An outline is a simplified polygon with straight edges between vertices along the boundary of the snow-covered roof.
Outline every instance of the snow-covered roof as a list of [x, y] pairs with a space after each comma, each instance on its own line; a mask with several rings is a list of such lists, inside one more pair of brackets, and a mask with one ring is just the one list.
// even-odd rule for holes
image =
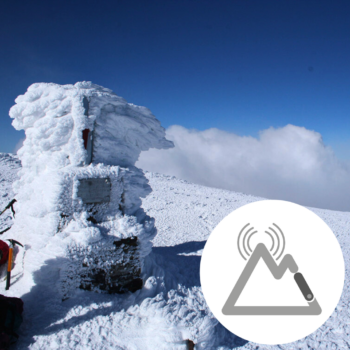
[[173, 143], [165, 139], [165, 130], [149, 109], [131, 104], [108, 89], [85, 81], [74, 84], [62, 85], [51, 83], [36, 83], [28, 87], [27, 92], [23, 95], [18, 96], [15, 100], [16, 104], [10, 110], [10, 117], [14, 119], [12, 125], [18, 130], [25, 130], [26, 136], [23, 146], [18, 153], [24, 168], [35, 167], [38, 174], [45, 169], [59, 169], [70, 165], [79, 166], [87, 163], [88, 156], [82, 135], [83, 130], [89, 129], [93, 136], [92, 163], [103, 163], [107, 165], [133, 166], [138, 159], [140, 152], [153, 148], [164, 149], [173, 147]]

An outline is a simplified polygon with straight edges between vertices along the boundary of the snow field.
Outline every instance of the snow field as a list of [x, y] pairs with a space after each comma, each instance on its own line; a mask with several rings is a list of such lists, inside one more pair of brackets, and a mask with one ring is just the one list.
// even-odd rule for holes
[[[60, 278], [58, 271], [64, 260], [47, 257], [46, 263], [32, 276], [36, 286], [22, 296], [25, 302], [25, 320], [21, 328], [21, 337], [15, 348], [20, 349], [156, 349], [186, 349], [185, 338], [193, 339], [202, 349], [231, 349], [243, 344], [242, 349], [349, 349], [350, 319], [349, 301], [350, 297], [349, 282], [349, 239], [350, 213], [313, 209], [334, 231], [342, 247], [346, 268], [346, 279], [342, 297], [331, 318], [316, 332], [303, 340], [277, 347], [248, 343], [233, 336], [222, 327], [211, 317], [200, 290], [199, 273], [200, 255], [210, 231], [223, 217], [236, 208], [258, 199], [252, 196], [195, 185], [172, 177], [158, 174], [145, 173], [153, 192], [143, 200], [143, 207], [147, 214], [155, 218], [158, 232], [153, 241], [154, 247], [151, 255], [146, 261], [146, 270], [149, 276], [143, 289], [133, 294], [125, 295], [103, 295], [79, 290], [73, 297], [62, 303], [56, 287]], [[10, 190], [11, 181], [15, 178], [15, 170], [11, 169], [11, 161], [6, 160], [7, 166], [2, 162], [2, 189]], [[16, 290], [16, 295], [20, 296], [22, 291]], [[7, 159], [13, 159], [12, 155], [6, 155]]]

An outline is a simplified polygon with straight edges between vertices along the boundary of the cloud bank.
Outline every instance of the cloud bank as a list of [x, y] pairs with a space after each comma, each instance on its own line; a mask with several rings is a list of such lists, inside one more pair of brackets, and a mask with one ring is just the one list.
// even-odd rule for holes
[[175, 148], [168, 150], [152, 150], [142, 153], [136, 166], [151, 171], [175, 176], [199, 184], [236, 191], [272, 199], [288, 200], [302, 205], [327, 209], [350, 211], [350, 165], [338, 160], [330, 147], [325, 146], [319, 133], [298, 126], [290, 125], [280, 128], [271, 128], [261, 131], [258, 138], [241, 136], [214, 128], [203, 131], [191, 130], [175, 125], [168, 128], [166, 137], [174, 142]]

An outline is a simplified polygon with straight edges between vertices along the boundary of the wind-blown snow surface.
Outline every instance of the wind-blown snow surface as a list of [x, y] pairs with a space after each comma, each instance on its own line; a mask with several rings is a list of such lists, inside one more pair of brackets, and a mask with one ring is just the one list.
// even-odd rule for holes
[[[21, 327], [19, 340], [14, 349], [145, 349], [186, 349], [185, 339], [192, 339], [197, 344], [196, 349], [232, 349], [240, 346], [244, 349], [345, 349], [350, 347], [350, 277], [349, 273], [350, 261], [349, 247], [350, 213], [313, 209], [332, 229], [339, 241], [343, 251], [346, 268], [346, 278], [342, 298], [330, 319], [313, 334], [297, 342], [279, 346], [267, 346], [247, 342], [232, 335], [216, 322], [206, 305], [200, 288], [199, 273], [200, 256], [206, 240], [213, 228], [231, 211], [243, 205], [261, 199], [253, 196], [191, 184], [173, 177], [149, 173], [145, 174], [153, 191], [143, 202], [143, 207], [148, 215], [155, 218], [158, 233], [154, 240], [154, 249], [146, 262], [148, 279], [143, 289], [133, 294], [123, 295], [104, 295], [80, 290], [67, 301], [62, 302], [57, 291], [59, 268], [65, 262], [48, 256], [46, 261], [33, 276], [35, 285], [30, 292], [23, 295], [16, 285], [22, 276], [13, 276], [13, 284], [8, 292], [4, 291], [5, 282], [0, 283], [1, 293], [22, 297], [25, 303], [24, 322]], [[0, 154], [0, 205], [6, 205], [11, 196], [11, 183], [15, 179], [18, 162], [12, 155]], [[0, 225], [4, 226], [4, 217], [0, 216]], [[10, 230], [2, 239], [11, 237]], [[21, 242], [28, 245], [32, 242]]]

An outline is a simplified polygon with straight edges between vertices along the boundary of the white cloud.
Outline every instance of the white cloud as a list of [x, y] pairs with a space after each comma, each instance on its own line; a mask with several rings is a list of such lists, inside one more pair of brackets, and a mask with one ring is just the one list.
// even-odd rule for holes
[[350, 211], [350, 166], [338, 160], [330, 147], [325, 146], [319, 133], [298, 126], [290, 125], [277, 129], [271, 128], [261, 131], [258, 139], [251, 137], [240, 136], [217, 129], [209, 129], [204, 131], [190, 130], [176, 125], [170, 127], [167, 131], [167, 138], [174, 141], [175, 148], [168, 150], [152, 150], [142, 153], [136, 166], [151, 171], [172, 175], [196, 183], [208, 186], [227, 189], [272, 199], [278, 199], [287, 200], [307, 206], [338, 210]]

